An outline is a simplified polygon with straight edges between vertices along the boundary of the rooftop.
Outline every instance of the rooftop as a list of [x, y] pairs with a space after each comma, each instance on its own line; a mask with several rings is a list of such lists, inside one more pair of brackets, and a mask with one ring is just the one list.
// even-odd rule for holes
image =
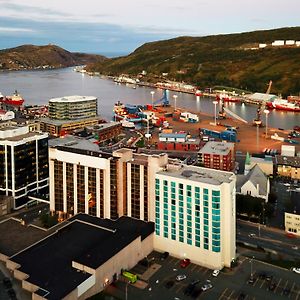
[[140, 236], [142, 240], [154, 232], [154, 227], [153, 223], [148, 223], [126, 217], [122, 217], [115, 221], [105, 219], [101, 219], [83, 214], [78, 214], [67, 221], [65, 226], [52, 235], [11, 258], [12, 261], [20, 264], [19, 270], [29, 275], [27, 281], [32, 283], [49, 292], [46, 299], [61, 299], [92, 275], [80, 272], [71, 266], [73, 261], [95, 269], [99, 267], [104, 263], [115, 255], [134, 240]]
[[217, 142], [213, 141], [208, 141], [199, 151], [199, 153], [205, 153], [221, 155], [226, 155], [231, 151], [234, 149], [234, 143]]
[[276, 161], [277, 165], [285, 165], [289, 166], [296, 167], [300, 168], [300, 157], [296, 157], [284, 156], [277, 155], [279, 156], [276, 156]]
[[88, 139], [82, 138], [77, 137], [72, 135], [66, 135], [66, 136], [49, 140], [49, 147], [54, 148], [61, 146], [59, 147], [67, 147], [77, 149], [92, 151], [99, 151], [99, 146], [94, 143]]
[[157, 174], [166, 176], [175, 177], [181, 179], [189, 180], [209, 184], [216, 185], [220, 185], [223, 183], [229, 183], [233, 181], [235, 177], [234, 173], [229, 172], [200, 167], [181, 165], [181, 167], [173, 167], [170, 164], [167, 170], [159, 172]]
[[75, 95], [71, 96], [65, 96], [57, 98], [53, 98], [49, 100], [49, 103], [55, 103], [74, 102], [72, 103], [78, 102], [82, 102], [94, 100], [96, 100], [98, 99], [94, 96], [84, 96]]

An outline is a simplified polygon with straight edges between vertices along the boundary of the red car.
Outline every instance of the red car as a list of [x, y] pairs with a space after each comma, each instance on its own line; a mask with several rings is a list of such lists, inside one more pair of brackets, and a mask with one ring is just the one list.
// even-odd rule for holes
[[181, 260], [180, 263], [181, 268], [186, 268], [190, 263], [190, 259], [186, 259], [188, 258]]

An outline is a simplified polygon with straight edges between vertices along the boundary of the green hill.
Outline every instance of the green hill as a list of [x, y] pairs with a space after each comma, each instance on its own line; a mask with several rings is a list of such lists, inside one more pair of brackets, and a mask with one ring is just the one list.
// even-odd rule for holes
[[[125, 74], [136, 76], [144, 70], [147, 72], [144, 81], [155, 82], [165, 79], [180, 81], [194, 84], [201, 88], [218, 85], [227, 86], [265, 93], [269, 80], [273, 80], [272, 93], [279, 93], [283, 95], [298, 94], [300, 90], [300, 47], [293, 46], [275, 47], [270, 44], [275, 40], [300, 40], [300, 27], [294, 27], [235, 34], [220, 35], [201, 37], [180, 37], [168, 40], [147, 43], [138, 48], [128, 56], [110, 59], [87, 66], [90, 71], [96, 71], [108, 75], [115, 75]], [[259, 43], [266, 43], [267, 47], [262, 49], [258, 48]], [[168, 73], [163, 77], [161, 73]]]
[[79, 53], [73, 53], [66, 50], [55, 45], [36, 46], [34, 45], [23, 45], [18, 47], [0, 50], [0, 70], [17, 70], [40, 69], [67, 67], [77, 65], [82, 65], [99, 61], [105, 60], [105, 57], [98, 55]]

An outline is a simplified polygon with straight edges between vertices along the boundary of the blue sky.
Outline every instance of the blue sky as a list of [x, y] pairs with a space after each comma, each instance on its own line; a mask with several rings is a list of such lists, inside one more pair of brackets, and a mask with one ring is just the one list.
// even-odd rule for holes
[[110, 52], [127, 53], [132, 51], [146, 42], [171, 38], [184, 35], [195, 36], [202, 36], [226, 33], [233, 33], [275, 28], [299, 26], [300, 0], [158, 0], [111, 0], [107, 1], [95, 0], [86, 0], [82, 1], [70, 0], [0, 0], [0, 49], [13, 47], [23, 44], [34, 44], [41, 45], [50, 43], [58, 45], [70, 51], [77, 51], [93, 53], [106, 53]]

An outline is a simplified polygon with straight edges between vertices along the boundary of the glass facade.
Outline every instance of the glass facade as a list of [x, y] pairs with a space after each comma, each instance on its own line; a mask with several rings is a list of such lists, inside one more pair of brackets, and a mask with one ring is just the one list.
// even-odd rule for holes
[[220, 237], [220, 191], [203, 188], [190, 184], [184, 184], [172, 181], [156, 179], [155, 184], [155, 233], [160, 236], [174, 240], [207, 250], [214, 252], [221, 252]]

